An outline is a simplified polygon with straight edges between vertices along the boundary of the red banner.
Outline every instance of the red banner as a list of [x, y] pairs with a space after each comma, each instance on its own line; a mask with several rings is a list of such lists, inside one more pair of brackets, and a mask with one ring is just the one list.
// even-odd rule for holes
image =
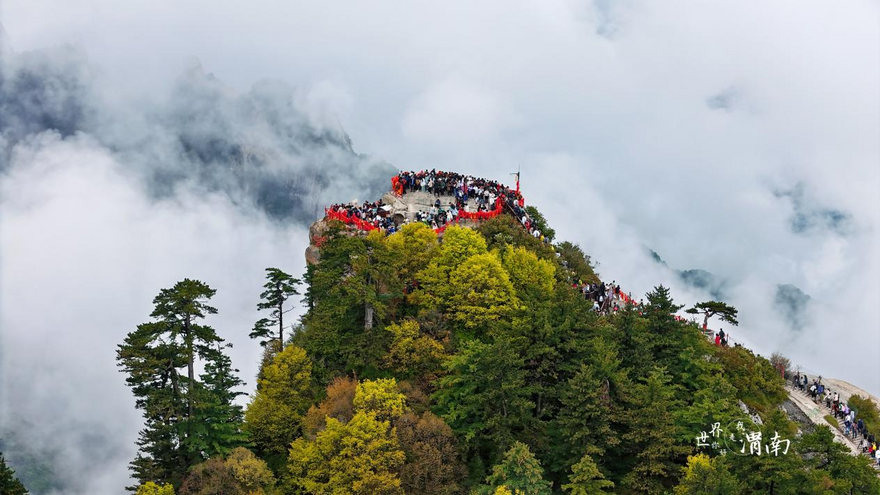
[[350, 225], [355, 225], [357, 229], [367, 231], [376, 230], [378, 227], [368, 222], [358, 218], [349, 216], [347, 212], [343, 211], [334, 211], [329, 209], [325, 209], [326, 218], [333, 220], [338, 220]]

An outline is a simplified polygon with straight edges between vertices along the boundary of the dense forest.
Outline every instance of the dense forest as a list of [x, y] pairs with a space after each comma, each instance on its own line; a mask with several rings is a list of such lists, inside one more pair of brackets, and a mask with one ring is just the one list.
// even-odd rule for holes
[[[186, 279], [157, 293], [151, 318], [128, 334], [118, 349], [118, 362], [146, 419], [131, 466], [137, 495], [254, 494], [487, 494], [614, 493], [739, 494], [880, 493], [880, 483], [867, 458], [851, 456], [826, 427], [801, 432], [779, 407], [787, 397], [783, 380], [768, 360], [743, 347], [713, 346], [695, 323], [675, 317], [680, 308], [667, 288], [658, 285], [639, 307], [630, 303], [613, 314], [599, 315], [571, 281], [599, 281], [589, 257], [575, 244], [542, 242], [527, 234], [513, 218], [502, 215], [470, 228], [452, 225], [440, 236], [423, 224], [409, 224], [388, 237], [377, 230], [362, 236], [333, 221], [321, 245], [320, 262], [308, 266], [302, 282], [276, 268], [267, 269], [265, 291], [253, 297], [264, 317], [247, 331], [265, 349], [256, 387], [245, 408], [237, 404], [241, 382], [223, 340], [209, 324], [222, 316], [210, 301], [215, 292], [206, 282]], [[749, 451], [701, 441], [699, 435], [740, 421], [765, 440], [785, 438], [787, 452]], [[301, 296], [308, 310], [298, 322], [284, 317]]]

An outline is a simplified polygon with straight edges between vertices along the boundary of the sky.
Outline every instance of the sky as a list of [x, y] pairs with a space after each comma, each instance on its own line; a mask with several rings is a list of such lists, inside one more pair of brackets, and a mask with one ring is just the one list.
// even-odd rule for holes
[[[880, 377], [871, 365], [880, 351], [880, 328], [875, 315], [880, 299], [880, 63], [880, 4], [873, 0], [756, 2], [680, 1], [409, 2], [21, 1], [2, 0], [0, 107], [0, 423], [27, 418], [34, 426], [21, 434], [45, 452], [55, 452], [71, 493], [119, 493], [141, 421], [114, 361], [116, 344], [148, 316], [155, 293], [185, 277], [198, 277], [217, 289], [215, 327], [232, 344], [234, 363], [251, 390], [261, 349], [248, 338], [265, 266], [302, 272], [308, 224], [324, 204], [377, 197], [395, 169], [438, 168], [513, 182], [510, 174], [521, 168], [523, 195], [546, 215], [558, 238], [578, 243], [591, 255], [604, 279], [616, 281], [637, 298], [663, 282], [681, 305], [707, 300], [708, 292], [684, 283], [675, 270], [706, 269], [723, 288], [722, 298], [740, 309], [740, 326], [724, 330], [762, 355], [779, 350], [801, 366], [880, 393]], [[809, 296], [795, 319], [778, 301], [779, 285], [792, 284]], [[657, 252], [667, 265], [654, 262], [648, 250]]]

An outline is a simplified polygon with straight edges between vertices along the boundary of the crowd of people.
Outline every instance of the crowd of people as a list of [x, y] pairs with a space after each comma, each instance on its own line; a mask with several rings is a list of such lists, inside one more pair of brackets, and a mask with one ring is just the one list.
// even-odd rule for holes
[[843, 434], [853, 440], [859, 439], [858, 447], [862, 453], [871, 456], [880, 466], [880, 454], [878, 454], [877, 443], [874, 433], [869, 431], [863, 419], [858, 416], [858, 411], [850, 407], [846, 402], [841, 400], [839, 392], [832, 391], [822, 383], [822, 377], [818, 376], [811, 381], [806, 374], [799, 372], [792, 377], [793, 387], [810, 397], [814, 403], [825, 406], [835, 418], [839, 419], [843, 424]]
[[[392, 178], [392, 190], [399, 196], [418, 191], [432, 194], [437, 197], [434, 207], [429, 212], [418, 212], [417, 221], [423, 221], [437, 230], [442, 230], [444, 225], [459, 219], [487, 219], [498, 215], [506, 211], [517, 219], [530, 235], [543, 241], [548, 242], [524, 207], [524, 200], [518, 189], [512, 189], [496, 181], [472, 176], [432, 169], [419, 171], [403, 171]], [[439, 196], [450, 196], [454, 199], [444, 211], [440, 206]], [[450, 210], [455, 212], [452, 216]]]
[[630, 303], [635, 305], [640, 309], [644, 304], [642, 300], [637, 303], [627, 294], [621, 290], [620, 286], [613, 280], [609, 285], [604, 282], [594, 283], [585, 283], [580, 280], [573, 280], [572, 285], [575, 289], [579, 290], [585, 299], [593, 302], [593, 310], [599, 313], [604, 314], [617, 313], [621, 308], [621, 303], [625, 304]]
[[[512, 189], [496, 181], [448, 172], [432, 170], [401, 172], [392, 178], [392, 190], [398, 196], [417, 191], [433, 194], [436, 198], [430, 209], [416, 212], [414, 221], [424, 223], [440, 234], [449, 225], [460, 220], [485, 220], [504, 213], [514, 216], [529, 234], [545, 242], [549, 242], [524, 207], [524, 200], [518, 189]], [[361, 205], [351, 204], [335, 204], [325, 210], [326, 217], [356, 226], [360, 230], [379, 229], [389, 234], [395, 232], [399, 227], [391, 217], [392, 208], [381, 201], [366, 202]], [[453, 198], [445, 204], [441, 199], [442, 195]]]
[[392, 190], [401, 197], [409, 192], [418, 191], [430, 193], [436, 196], [454, 196], [457, 208], [468, 212], [468, 200], [474, 200], [476, 212], [489, 211], [495, 207], [497, 197], [505, 197], [514, 201], [518, 201], [522, 198], [519, 193], [495, 181], [450, 172], [431, 170], [403, 172], [392, 178]]
[[367, 231], [377, 229], [383, 230], [389, 235], [397, 230], [397, 226], [390, 215], [391, 207], [380, 200], [373, 202], [365, 202], [361, 205], [353, 204], [334, 204], [325, 210], [325, 214], [327, 218], [341, 221], [347, 224], [355, 225], [358, 229]]

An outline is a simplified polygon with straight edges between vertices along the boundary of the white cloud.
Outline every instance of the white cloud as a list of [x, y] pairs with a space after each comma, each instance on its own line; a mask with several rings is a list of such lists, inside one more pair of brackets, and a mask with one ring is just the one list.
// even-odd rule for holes
[[499, 95], [456, 76], [450, 76], [429, 87], [413, 101], [403, 117], [402, 132], [404, 136], [416, 142], [439, 146], [484, 145], [500, 138], [503, 132], [520, 124], [521, 119]]
[[261, 352], [259, 345], [246, 336], [258, 316], [255, 309], [267, 265], [300, 273], [308, 234], [302, 228], [278, 228], [257, 211], [242, 210], [221, 197], [181, 194], [172, 200], [156, 202], [146, 199], [140, 184], [127, 175], [109, 152], [87, 138], [60, 139], [57, 135], [45, 134], [18, 149], [9, 174], [0, 184], [3, 197], [0, 270], [0, 325], [3, 329], [3, 419], [23, 419], [36, 427], [25, 434], [33, 451], [59, 450], [58, 458], [45, 459], [58, 476], [71, 484], [71, 493], [116, 493], [128, 483], [127, 462], [134, 457], [134, 440], [143, 422], [115, 364], [115, 348], [136, 325], [149, 320], [152, 298], [162, 289], [186, 277], [201, 279], [219, 291], [213, 302], [221, 313], [207, 322], [234, 345], [231, 356], [251, 391]]

